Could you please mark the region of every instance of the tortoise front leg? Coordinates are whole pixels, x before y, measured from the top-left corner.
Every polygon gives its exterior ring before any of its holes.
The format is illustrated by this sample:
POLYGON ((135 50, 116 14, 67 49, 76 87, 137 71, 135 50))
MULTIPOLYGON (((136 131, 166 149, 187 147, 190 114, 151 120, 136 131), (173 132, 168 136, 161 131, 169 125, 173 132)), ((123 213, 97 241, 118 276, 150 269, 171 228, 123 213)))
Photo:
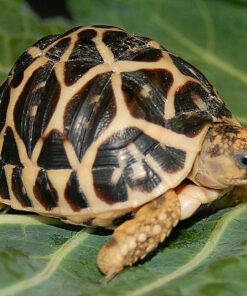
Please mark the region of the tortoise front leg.
POLYGON ((106 275, 106 279, 110 279, 120 272, 125 266, 130 266, 138 260, 143 258, 151 251, 156 248, 158 244, 164 240, 170 233, 173 227, 177 224, 180 219, 180 205, 178 197, 174 190, 169 190, 168 192, 141 207, 136 213, 134 218, 125 222, 115 230, 111 239, 103 246, 98 255, 98 265, 101 271, 106 275))
POLYGON ((209 204, 211 203, 220 197, 224 192, 224 190, 209 189, 197 185, 191 184, 181 184, 176 190, 180 202, 181 208, 181 215, 180 220, 183 220, 188 218, 192 216, 202 204, 209 204))

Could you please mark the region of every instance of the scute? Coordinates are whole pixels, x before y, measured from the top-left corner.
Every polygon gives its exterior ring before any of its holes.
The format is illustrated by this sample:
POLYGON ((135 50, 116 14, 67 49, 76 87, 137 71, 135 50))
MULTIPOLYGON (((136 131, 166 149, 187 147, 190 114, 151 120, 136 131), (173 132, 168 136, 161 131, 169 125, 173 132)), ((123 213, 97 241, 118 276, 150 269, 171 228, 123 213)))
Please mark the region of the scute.
POLYGON ((98 223, 102 217, 110 222, 160 195, 169 189, 177 186, 189 173, 208 128, 215 122, 230 122, 238 124, 203 74, 184 60, 170 53, 156 42, 146 37, 134 36, 116 27, 95 25, 76 27, 60 35, 47 36, 38 41, 20 56, 5 82, 0 86, 0 201, 19 208, 33 210, 41 214, 65 218, 74 223, 82 223, 88 221, 98 223))

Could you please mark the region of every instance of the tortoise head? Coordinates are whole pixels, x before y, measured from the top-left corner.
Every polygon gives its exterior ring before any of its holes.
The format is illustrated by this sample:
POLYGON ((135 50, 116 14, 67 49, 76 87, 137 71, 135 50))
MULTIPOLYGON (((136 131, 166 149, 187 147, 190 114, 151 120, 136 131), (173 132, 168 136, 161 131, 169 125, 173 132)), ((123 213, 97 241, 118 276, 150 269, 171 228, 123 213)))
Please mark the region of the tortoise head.
POLYGON ((224 123, 218 123, 209 129, 202 145, 202 149, 197 158, 191 173, 190 179, 200 185, 211 188, 220 189, 238 185, 247 185, 247 129, 237 126, 224 123))

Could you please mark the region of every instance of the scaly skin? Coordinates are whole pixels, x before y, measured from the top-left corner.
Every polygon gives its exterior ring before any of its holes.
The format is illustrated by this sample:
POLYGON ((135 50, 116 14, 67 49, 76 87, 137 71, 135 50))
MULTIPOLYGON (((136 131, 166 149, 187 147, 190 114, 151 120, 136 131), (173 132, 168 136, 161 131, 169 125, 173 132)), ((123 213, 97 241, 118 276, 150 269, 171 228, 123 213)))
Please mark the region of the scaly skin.
POLYGON ((164 240, 170 233, 173 227, 175 227, 180 219, 180 205, 178 197, 174 190, 169 190, 163 195, 143 206, 137 211, 134 218, 124 223, 115 230, 111 239, 103 246, 98 255, 98 265, 100 269, 106 276, 106 280, 110 279, 120 272, 124 267, 128 265, 130 266, 138 260, 143 258, 151 251, 156 248, 158 244, 164 240))

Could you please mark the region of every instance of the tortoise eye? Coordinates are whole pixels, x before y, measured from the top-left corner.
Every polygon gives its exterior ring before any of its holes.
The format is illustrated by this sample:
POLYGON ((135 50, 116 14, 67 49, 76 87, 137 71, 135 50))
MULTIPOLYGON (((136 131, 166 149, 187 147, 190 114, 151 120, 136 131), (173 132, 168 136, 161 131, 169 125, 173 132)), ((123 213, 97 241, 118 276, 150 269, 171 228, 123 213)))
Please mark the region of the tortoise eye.
POLYGON ((235 155, 237 164, 239 167, 247 169, 247 152, 241 152, 243 153, 239 153, 235 155))

